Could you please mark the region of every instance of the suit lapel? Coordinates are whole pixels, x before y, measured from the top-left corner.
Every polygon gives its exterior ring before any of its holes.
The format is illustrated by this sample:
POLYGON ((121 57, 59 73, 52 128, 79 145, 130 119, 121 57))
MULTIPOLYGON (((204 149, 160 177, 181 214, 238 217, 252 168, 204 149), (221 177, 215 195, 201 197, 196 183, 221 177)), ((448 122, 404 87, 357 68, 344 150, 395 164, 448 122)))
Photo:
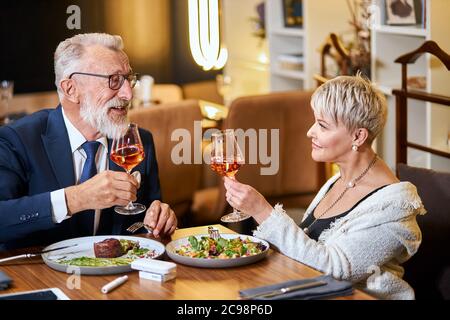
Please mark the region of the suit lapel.
POLYGON ((56 109, 49 114, 46 133, 41 136, 46 152, 56 178, 61 189, 75 184, 75 178, 73 164, 73 159, 71 151, 70 143, 63 117, 61 104, 56 109))

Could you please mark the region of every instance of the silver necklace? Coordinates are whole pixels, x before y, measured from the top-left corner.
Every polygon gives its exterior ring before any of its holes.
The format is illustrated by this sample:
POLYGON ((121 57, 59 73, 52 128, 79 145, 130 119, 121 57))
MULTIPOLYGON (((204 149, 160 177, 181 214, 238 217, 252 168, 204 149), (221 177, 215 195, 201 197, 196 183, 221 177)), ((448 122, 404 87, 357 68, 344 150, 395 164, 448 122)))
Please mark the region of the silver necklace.
MULTIPOLYGON (((356 183, 359 182, 375 163, 377 160, 377 156, 376 153, 374 157, 368 166, 358 177, 353 180, 349 181, 346 187, 340 194, 337 198, 324 212, 320 214, 316 219, 313 214, 314 221, 308 226, 303 229, 304 233, 308 235, 310 231, 312 225, 319 219, 332 209, 343 197, 348 190, 354 187, 355 187, 356 183)), ((324 198, 328 195, 328 191, 324 198)))

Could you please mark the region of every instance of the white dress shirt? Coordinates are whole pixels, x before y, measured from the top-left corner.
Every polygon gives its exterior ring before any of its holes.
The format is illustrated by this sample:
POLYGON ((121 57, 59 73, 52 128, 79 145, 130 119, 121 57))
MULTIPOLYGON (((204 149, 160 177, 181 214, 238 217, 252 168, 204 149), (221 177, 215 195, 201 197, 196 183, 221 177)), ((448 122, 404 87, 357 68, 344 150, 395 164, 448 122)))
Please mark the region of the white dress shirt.
MULTIPOLYGON (((77 128, 76 129, 64 113, 64 108, 62 108, 63 117, 69 138, 73 161, 73 165, 76 184, 78 184, 81 176, 83 167, 87 157, 85 152, 82 147, 83 143, 87 141, 77 128)), ((50 193, 51 199, 53 221, 56 223, 60 223, 69 218, 64 189, 60 189, 50 193)), ((108 169, 108 143, 106 137, 102 137, 96 140, 102 145, 100 145, 96 155, 96 164, 98 173, 108 169)), ((96 233, 100 218, 101 210, 95 210, 94 229, 94 236, 96 233)))

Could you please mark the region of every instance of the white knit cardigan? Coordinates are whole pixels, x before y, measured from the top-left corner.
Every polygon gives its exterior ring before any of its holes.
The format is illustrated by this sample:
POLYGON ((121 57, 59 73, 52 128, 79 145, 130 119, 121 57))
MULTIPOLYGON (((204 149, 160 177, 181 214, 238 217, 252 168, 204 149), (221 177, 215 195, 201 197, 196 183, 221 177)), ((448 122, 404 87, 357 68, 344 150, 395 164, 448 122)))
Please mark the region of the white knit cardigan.
MULTIPOLYGON (((418 194, 415 186, 408 182, 399 182, 385 187, 365 199, 346 215, 332 223, 329 228, 323 231, 317 241, 309 238, 303 231, 285 212, 280 204, 276 205, 269 217, 260 224, 254 232, 254 236, 267 240, 283 254, 322 272, 331 275, 335 278, 351 281, 355 286, 380 299, 414 299, 414 291, 402 278, 405 271, 401 265, 417 252, 421 241, 421 233, 416 221, 416 215, 426 213, 418 194)), ((306 211, 303 220, 310 214, 324 196, 332 184, 339 178, 339 174, 332 177, 320 190, 306 211)))

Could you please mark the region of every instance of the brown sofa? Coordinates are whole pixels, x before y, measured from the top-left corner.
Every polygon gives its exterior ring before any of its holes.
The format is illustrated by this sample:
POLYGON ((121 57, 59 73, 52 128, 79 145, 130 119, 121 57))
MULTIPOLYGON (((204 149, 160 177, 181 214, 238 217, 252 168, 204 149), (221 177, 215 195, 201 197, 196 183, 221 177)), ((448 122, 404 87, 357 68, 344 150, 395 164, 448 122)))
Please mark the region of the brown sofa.
MULTIPOLYGON (((224 128, 261 129, 279 129, 280 144, 279 167, 278 173, 274 175, 260 175, 260 168, 266 166, 259 164, 247 164, 242 167, 237 176, 239 181, 253 186, 267 198, 272 205, 278 202, 283 203, 285 208, 307 207, 324 181, 322 177, 323 167, 311 159, 311 141, 306 136, 307 131, 314 122, 313 113, 310 107, 310 100, 312 92, 292 91, 286 92, 238 98, 230 106, 228 116, 224 123, 224 128)), ((225 199, 225 191, 221 182, 218 188, 204 190, 196 195, 194 206, 197 215, 193 219, 194 224, 205 224, 218 222, 222 214, 231 210, 225 199), (210 199, 216 199, 212 204, 210 199)))
POLYGON ((223 104, 223 97, 219 93, 217 89, 217 85, 215 80, 209 80, 207 81, 201 81, 184 84, 182 86, 183 95, 184 99, 195 99, 204 100, 219 104, 223 104))

